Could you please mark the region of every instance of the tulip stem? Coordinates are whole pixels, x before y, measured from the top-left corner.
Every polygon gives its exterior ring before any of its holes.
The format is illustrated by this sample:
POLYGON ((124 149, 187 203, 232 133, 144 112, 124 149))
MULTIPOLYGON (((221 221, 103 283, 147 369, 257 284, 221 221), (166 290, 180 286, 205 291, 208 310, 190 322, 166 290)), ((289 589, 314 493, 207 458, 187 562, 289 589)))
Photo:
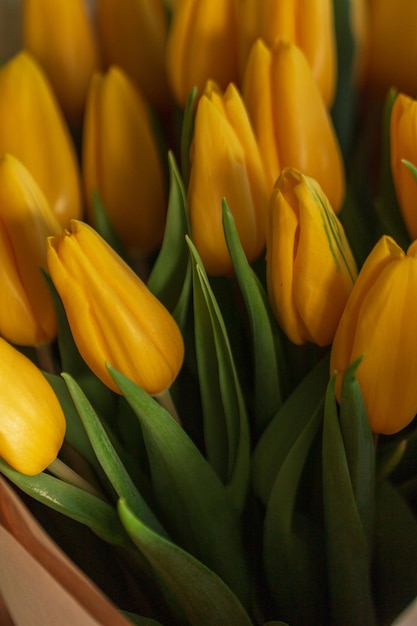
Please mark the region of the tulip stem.
POLYGON ((175 420, 179 425, 183 425, 182 424, 174 403, 169 389, 164 391, 164 392, 154 398, 158 401, 158 402, 175 420))
POLYGON ((54 360, 50 343, 49 343, 36 347, 36 353, 39 367, 46 372, 54 374, 56 372, 56 368, 54 360))
POLYGON ((67 483, 77 487, 103 500, 103 495, 88 482, 60 459, 57 457, 47 468, 49 472, 67 483))

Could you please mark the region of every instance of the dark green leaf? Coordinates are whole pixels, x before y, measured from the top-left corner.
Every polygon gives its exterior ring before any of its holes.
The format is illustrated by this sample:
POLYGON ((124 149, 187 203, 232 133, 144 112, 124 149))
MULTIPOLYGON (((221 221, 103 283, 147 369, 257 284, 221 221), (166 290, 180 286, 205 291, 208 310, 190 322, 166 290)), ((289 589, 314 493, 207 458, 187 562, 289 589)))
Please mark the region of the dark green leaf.
POLYGON ((120 256, 127 261, 127 254, 121 241, 114 229, 112 225, 100 196, 97 190, 92 191, 93 220, 95 229, 99 234, 113 249, 120 256))
POLYGON ((197 100, 197 88, 194 86, 187 100, 183 118, 181 138, 181 169, 184 182, 186 187, 188 184, 190 169, 190 149, 192 141, 194 129, 194 117, 197 100))
POLYGON ((120 518, 132 540, 150 563, 161 583, 161 588, 168 606, 181 624, 192 626, 251 626, 251 622, 247 614, 236 597, 220 578, 196 559, 176 545, 153 532, 137 519, 123 500, 119 502, 119 512, 120 518))
POLYGON ((205 442, 208 459, 227 488, 232 502, 238 513, 242 511, 246 500, 249 482, 250 444, 248 418, 231 348, 222 314, 210 285, 199 255, 191 241, 187 239, 192 259, 193 277, 194 313, 195 339, 197 360, 204 420, 205 442))
POLYGON ((274 413, 278 410, 282 402, 281 391, 281 385, 278 367, 277 349, 283 349, 278 344, 278 335, 273 330, 276 325, 263 288, 259 280, 249 264, 238 237, 233 216, 225 199, 223 205, 223 224, 226 241, 247 310, 252 334, 255 376, 254 396, 255 427, 258 434, 262 432, 274 413))
POLYGON ((231 504, 227 492, 208 463, 185 432, 169 413, 144 391, 120 373, 108 366, 110 373, 137 415, 141 425, 147 450, 155 497, 165 516, 166 522, 177 543, 219 575, 239 598, 242 602, 247 602, 249 586, 247 568, 242 547, 240 522, 231 504))
POLYGON ((322 448, 324 512, 326 535, 326 547, 328 570, 330 613, 332 626, 346 626, 346 624, 364 624, 371 626, 376 623, 370 583, 370 555, 368 539, 365 533, 356 503, 340 426, 334 393, 335 375, 329 384, 325 404, 322 448))

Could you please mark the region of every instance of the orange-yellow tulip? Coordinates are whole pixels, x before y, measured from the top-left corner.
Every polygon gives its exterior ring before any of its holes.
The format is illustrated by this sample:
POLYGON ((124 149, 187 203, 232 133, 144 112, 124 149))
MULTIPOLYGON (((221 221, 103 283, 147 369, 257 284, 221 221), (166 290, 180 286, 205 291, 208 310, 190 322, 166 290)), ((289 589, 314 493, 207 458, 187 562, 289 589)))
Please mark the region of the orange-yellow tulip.
POLYGON ((246 67, 243 85, 243 94, 255 132, 264 162, 270 190, 283 167, 293 167, 313 178, 320 184, 335 211, 340 210, 344 194, 344 168, 339 146, 330 118, 309 66, 303 53, 296 45, 277 40, 271 49, 260 38, 253 46, 246 67))
POLYGON ((81 214, 81 199, 79 175, 75 152, 67 127, 48 80, 40 66, 28 52, 21 52, 0 67, 0 154, 11 153, 23 163, 31 173, 43 191, 51 208, 62 226, 66 226, 71 218, 78 218, 81 214))
POLYGON ((166 187, 161 160, 152 130, 150 116, 146 103, 132 80, 120 68, 112 67, 105 75, 95 74, 90 88, 84 124, 83 147, 83 175, 87 212, 90 222, 94 223, 92 211, 92 191, 98 190, 112 225, 122 241, 133 254, 143 255, 155 250, 161 241, 164 233, 166 210, 166 187))
POLYGON ((97 0, 97 23, 103 58, 106 66, 117 65, 121 67, 135 80, 149 102, 159 109, 164 109, 169 102, 169 91, 165 68, 165 49, 168 26, 166 13, 161 0, 120 0, 116 2, 112 0, 97 0))
POLYGON ((39 268, 46 267, 46 236, 59 234, 62 230, 37 184, 25 167, 16 159, 8 154, 0 158, 0 334, 14 344, 36 346, 54 339, 57 330, 55 310, 48 290, 39 268))
POLYGON ((231 82, 236 82, 238 78, 238 29, 236 0, 224 0, 217 2, 210 0, 182 0, 174 15, 169 34, 167 46, 167 62, 168 74, 175 98, 180 105, 184 106, 192 89, 197 86, 201 93, 208 79, 216 81, 223 90, 231 82))
POLYGON ((41 64, 47 75, 65 115, 69 121, 79 123, 83 115, 89 82, 93 73, 99 66, 98 52, 92 26, 87 13, 84 0, 23 0, 23 45, 41 64))
POLYGON ((231 83, 223 95, 213 81, 209 81, 197 107, 191 153, 191 165, 188 192, 192 237, 204 264, 206 271, 210 274, 228 274, 234 271, 224 236, 222 222, 222 198, 225 197, 234 216, 238 233, 244 250, 249 261, 255 260, 264 248, 265 240, 265 225, 269 194, 262 162, 250 122, 241 97, 236 87, 231 83))
POLYGON ((397 195, 403 218, 411 238, 417 239, 417 183, 403 159, 417 166, 417 101, 409 96, 400 93, 396 98, 392 110, 390 124, 391 148, 391 168, 397 195))
POLYGON ((62 444, 65 432, 65 418, 59 402, 51 386, 38 368, 26 357, 0 337, 0 456, 13 468, 26 475, 35 475, 41 472, 54 461, 62 444))
POLYGON ((277 38, 294 43, 303 50, 327 107, 331 106, 334 97, 336 78, 336 67, 335 32, 332 0, 240 0, 239 12, 240 26, 240 64, 242 73, 251 47, 258 38, 262 38, 268 46, 272 46, 277 38))
POLYGON ((271 199, 267 232, 267 282, 269 299, 279 324, 292 342, 299 344, 310 342, 323 346, 331 343, 356 277, 356 265, 342 226, 316 181, 290 168, 283 170, 275 185, 271 199))
POLYGON ((66 231, 62 236, 49 238, 48 265, 50 274, 63 302, 74 339, 81 354, 87 364, 102 382, 115 391, 119 391, 106 367, 106 361, 152 395, 159 395, 169 387, 176 377, 182 365, 184 349, 181 333, 172 316, 152 294, 146 286, 101 237, 87 224, 74 220, 71 225, 72 232, 66 231))
POLYGON ((363 355, 363 359, 357 370, 357 377, 362 393, 372 431, 376 433, 393 434, 408 425, 417 413, 417 388, 415 384, 417 377, 417 314, 416 305, 417 283, 417 241, 410 245, 406 255, 391 237, 385 236, 379 240, 363 265, 350 296, 336 333, 331 352, 331 372, 338 371, 338 395, 340 391, 340 380, 349 365, 363 355))
POLYGON ((369 61, 367 75, 367 85, 371 85, 375 90, 384 95, 390 87, 394 87, 414 97, 417 93, 417 74, 415 70, 417 63, 417 39, 415 35, 415 31, 417 20, 417 3, 413 0, 371 0, 369 4, 369 61))

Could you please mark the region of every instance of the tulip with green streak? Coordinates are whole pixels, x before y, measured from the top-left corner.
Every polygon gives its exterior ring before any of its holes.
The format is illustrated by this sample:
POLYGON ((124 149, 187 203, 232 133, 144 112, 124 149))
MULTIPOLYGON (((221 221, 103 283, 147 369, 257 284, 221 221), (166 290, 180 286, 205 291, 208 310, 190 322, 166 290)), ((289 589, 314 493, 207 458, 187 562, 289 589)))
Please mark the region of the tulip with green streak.
POLYGON ((63 116, 49 82, 37 61, 28 52, 21 52, 0 67, 0 154, 9 153, 18 158, 31 173, 44 193, 51 208, 62 226, 66 226, 71 218, 81 217, 81 199, 79 175, 75 151, 63 116))
POLYGON ((246 66, 242 90, 264 161, 269 185, 271 190, 280 172, 286 167, 294 167, 315 179, 323 189, 335 211, 339 210, 343 201, 345 185, 343 160, 333 126, 314 78, 310 67, 302 51, 294 44, 277 39, 271 49, 259 38, 252 47, 246 66))
POLYGON ((417 3, 413 0, 372 0, 368 3, 369 15, 369 34, 369 56, 366 77, 366 84, 384 97, 388 89, 394 87, 410 95, 415 96, 417 92, 417 74, 415 70, 417 63, 417 40, 416 36, 417 12, 417 3))
POLYGON ((25 167, 16 158, 5 154, 0 161, 0 334, 12 343, 20 345, 37 346, 50 341, 55 337, 57 328, 55 311, 52 300, 39 267, 46 267, 46 236, 61 234, 62 229, 36 182, 25 167))
POLYGON ((327 108, 331 107, 335 92, 337 63, 336 58, 334 21, 332 0, 261 0, 240 0, 239 12, 240 30, 240 65, 242 73, 251 47, 258 38, 262 38, 268 46, 272 46, 276 38, 294 43, 302 50, 306 57, 327 108))
POLYGON ((119 3, 112 0, 97 0, 97 26, 102 56, 106 67, 117 65, 124 69, 131 78, 135 80, 149 102, 159 110, 165 109, 169 104, 170 98, 165 66, 165 50, 168 26, 166 13, 162 0, 123 0, 119 3))
POLYGON ((54 391, 39 369, 26 357, 0 337, 0 456, 13 468, 26 475, 35 475, 41 472, 54 461, 63 442, 66 427, 64 414, 54 391))
POLYGON ((417 239, 417 183, 408 167, 403 161, 407 161, 417 166, 417 101, 409 96, 401 93, 396 98, 392 110, 390 122, 391 170, 402 215, 409 234, 412 239, 417 239))
POLYGON ((323 347, 331 343, 356 277, 356 265, 342 226, 330 206, 326 197, 317 182, 296 170, 287 168, 283 170, 275 185, 271 198, 267 234, 267 284, 270 303, 280 326, 294 344, 311 342, 323 347))
POLYGON ((360 272, 338 327, 331 350, 331 372, 338 371, 337 393, 340 397, 340 382, 343 374, 351 363, 364 356, 357 370, 357 379, 361 389, 371 428, 374 433, 392 434, 406 427, 417 413, 417 317, 416 301, 417 291, 417 242, 412 243, 406 254, 389 236, 383 236, 371 251, 360 272))
POLYGON ((243 101, 236 87, 231 83, 223 95, 214 82, 209 81, 197 107, 191 153, 191 163, 188 193, 191 227, 193 240, 200 254, 207 272, 212 275, 223 275, 232 273, 233 267, 224 236, 222 222, 222 198, 226 198, 234 217, 242 246, 249 261, 255 261, 265 246, 265 225, 269 194, 264 169, 259 151, 243 101))
POLYGON ((115 391, 119 392, 106 367, 107 362, 152 395, 159 395, 169 388, 176 377, 182 365, 184 349, 181 333, 174 319, 137 276, 103 239, 87 224, 75 220, 71 223, 72 231, 65 231, 62 236, 48 239, 48 268, 55 286, 62 300, 73 336, 80 353, 89 367, 103 383, 115 391))
POLYGON ((93 73, 99 67, 99 56, 93 29, 88 16, 84 0, 24 0, 22 22, 23 45, 40 63, 47 75, 67 119, 73 123, 78 123, 82 120, 89 82, 93 73))
POLYGON ((83 179, 86 196, 86 211, 90 222, 94 225, 93 204, 93 190, 98 191, 110 220, 119 237, 133 255, 145 255, 155 250, 162 240, 165 225, 166 209, 166 185, 160 156, 152 130, 150 114, 146 102, 134 83, 121 68, 111 67, 106 74, 95 74, 90 86, 84 123, 83 142, 83 179))
POLYGON ((221 89, 225 89, 230 82, 238 82, 238 20, 236 0, 224 0, 217 2, 210 0, 182 0, 174 14, 167 43, 167 63, 168 75, 175 98, 180 106, 184 106, 192 89, 196 87, 202 92, 208 79, 216 81, 221 89))

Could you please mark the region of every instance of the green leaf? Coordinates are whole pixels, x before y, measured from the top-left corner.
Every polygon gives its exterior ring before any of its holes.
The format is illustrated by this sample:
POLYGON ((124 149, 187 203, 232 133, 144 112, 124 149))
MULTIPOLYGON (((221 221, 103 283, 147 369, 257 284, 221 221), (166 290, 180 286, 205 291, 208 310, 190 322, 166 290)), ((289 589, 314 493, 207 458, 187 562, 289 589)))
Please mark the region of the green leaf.
POLYGON ((226 241, 247 310, 252 334, 254 357, 255 383, 254 387, 255 419, 255 431, 260 434, 282 403, 281 384, 278 366, 279 361, 277 351, 282 351, 282 347, 278 345, 278 334, 273 332, 276 324, 269 306, 264 289, 248 262, 237 233, 233 216, 225 200, 223 200, 223 225, 226 241))
POLYGON ((321 406, 329 378, 329 358, 327 354, 306 376, 284 403, 265 430, 254 451, 252 458, 252 480, 255 493, 265 505, 268 501, 273 484, 279 471, 289 452, 300 434, 321 406))
POLYGON ((190 231, 187 212, 187 199, 183 184, 173 154, 169 153, 168 157, 170 173, 170 190, 165 234, 161 248, 148 280, 147 285, 152 292, 166 307, 172 313, 181 328, 185 323, 185 316, 191 288, 191 275, 188 249, 184 238, 190 231))
POLYGON ((12 468, 0 457, 0 471, 25 493, 54 510, 70 518, 87 526, 102 539, 109 543, 124 546, 130 543, 120 523, 115 509, 99 497, 95 496, 45 473, 41 473, 35 476, 25 476, 12 468))
POLYGON ((118 506, 120 518, 126 530, 135 544, 149 562, 161 584, 161 588, 168 606, 180 624, 195 626, 251 626, 252 622, 236 597, 222 580, 213 572, 192 556, 171 542, 162 538, 148 528, 134 515, 125 502, 121 500, 118 506))
POLYGON ((249 585, 247 569, 242 546, 240 523, 227 492, 206 460, 182 428, 165 409, 134 383, 108 365, 109 371, 139 419, 141 425, 148 456, 155 497, 163 513, 168 527, 178 544, 218 574, 243 602, 247 602, 249 585))
POLYGON ((203 409, 205 442, 208 459, 226 487, 237 512, 241 513, 245 504, 248 491, 250 458, 250 442, 248 418, 228 336, 222 315, 197 251, 191 241, 187 239, 192 259, 193 275, 194 319, 196 352, 202 404, 203 409))
POLYGON ((162 535, 166 534, 165 530, 135 485, 115 450, 105 429, 90 403, 76 382, 66 373, 62 375, 68 387, 69 391, 83 423, 94 451, 108 479, 120 498, 124 498, 135 513, 139 517, 151 528, 162 535))
POLYGON ((165 626, 161 622, 157 621, 157 620, 135 614, 128 611, 120 611, 129 621, 138 626, 165 626))
POLYGON ((377 491, 376 504, 375 555, 373 570, 376 605, 380 624, 388 625, 416 598, 417 578, 417 520, 415 515, 396 489, 388 481, 378 486, 377 491))
POLYGON ((355 498, 342 434, 339 422, 336 402, 334 394, 335 375, 329 384, 326 396, 324 416, 322 448, 323 492, 329 591, 330 621, 333 626, 346 626, 346 624, 364 624, 371 626, 376 623, 371 590, 370 571, 370 553, 368 539, 365 532, 355 498))
POLYGON ((345 373, 342 384, 340 408, 340 425, 352 488, 357 508, 368 543, 371 552, 372 547, 374 527, 375 472, 375 450, 373 437, 360 388, 356 378, 356 371, 362 359, 361 358, 352 363, 345 373))
MULTIPOLYGON (((279 615, 291 624, 300 624, 319 625, 325 623, 325 587, 323 583, 324 573, 322 535, 322 530, 314 512, 309 510, 308 503, 311 497, 308 492, 309 482, 302 479, 311 449, 323 419, 323 395, 321 401, 314 411, 310 413, 309 418, 297 434, 283 459, 270 492, 265 514, 263 556, 266 577, 273 600, 279 615)), ((320 493, 314 489, 314 501, 320 493)))

